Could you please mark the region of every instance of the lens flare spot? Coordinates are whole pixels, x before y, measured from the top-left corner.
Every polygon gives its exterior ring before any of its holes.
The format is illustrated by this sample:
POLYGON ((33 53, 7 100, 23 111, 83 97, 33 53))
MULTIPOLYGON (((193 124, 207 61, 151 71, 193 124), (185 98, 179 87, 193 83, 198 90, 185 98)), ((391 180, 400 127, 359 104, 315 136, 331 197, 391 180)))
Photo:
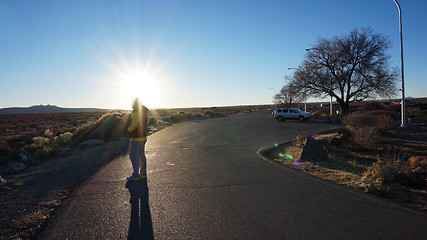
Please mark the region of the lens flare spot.
POLYGON ((284 157, 286 156, 281 153, 277 154, 280 156, 278 157, 284 158, 286 158, 284 157))
POLYGON ((296 162, 295 160, 295 165, 296 167, 300 167, 301 165, 301 163, 298 159, 296 162))
POLYGON ((293 159, 293 156, 289 154, 286 154, 286 157, 289 159, 293 159))

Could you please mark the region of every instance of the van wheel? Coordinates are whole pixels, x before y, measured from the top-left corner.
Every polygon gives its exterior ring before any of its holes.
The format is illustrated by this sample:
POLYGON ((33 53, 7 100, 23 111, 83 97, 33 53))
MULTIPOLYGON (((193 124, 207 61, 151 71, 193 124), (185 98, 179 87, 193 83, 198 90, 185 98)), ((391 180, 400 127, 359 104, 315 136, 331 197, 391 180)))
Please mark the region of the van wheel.
POLYGON ((277 117, 278 122, 279 121, 283 121, 284 120, 282 116, 278 116, 280 117, 277 117))
POLYGON ((304 116, 299 116, 298 119, 300 122, 304 121, 305 120, 304 116))

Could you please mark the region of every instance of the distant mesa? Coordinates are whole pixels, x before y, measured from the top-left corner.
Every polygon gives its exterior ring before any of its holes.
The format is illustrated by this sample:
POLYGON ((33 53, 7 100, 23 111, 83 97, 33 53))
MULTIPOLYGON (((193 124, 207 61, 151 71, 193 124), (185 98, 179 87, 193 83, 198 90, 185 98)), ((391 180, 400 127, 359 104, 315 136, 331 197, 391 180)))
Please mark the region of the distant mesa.
POLYGON ((103 112, 110 111, 106 109, 88 108, 64 108, 53 105, 33 105, 35 106, 27 107, 16 107, 4 108, 0 109, 0 114, 36 114, 57 113, 63 113, 82 112, 103 112))

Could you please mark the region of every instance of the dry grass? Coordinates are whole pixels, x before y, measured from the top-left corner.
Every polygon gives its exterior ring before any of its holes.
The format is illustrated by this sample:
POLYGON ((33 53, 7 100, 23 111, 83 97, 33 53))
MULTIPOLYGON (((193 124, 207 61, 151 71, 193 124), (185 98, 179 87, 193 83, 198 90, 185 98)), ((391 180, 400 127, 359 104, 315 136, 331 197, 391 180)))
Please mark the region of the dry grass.
POLYGON ((363 112, 355 112, 345 118, 345 122, 353 140, 357 144, 359 148, 364 149, 376 149, 378 145, 381 136, 389 131, 397 121, 398 117, 394 112, 390 111, 378 110, 377 111, 363 112))
POLYGON ((382 184, 380 185, 388 184, 399 181, 399 175, 407 173, 404 168, 406 164, 405 159, 405 155, 401 153, 393 152, 387 152, 382 156, 377 156, 376 162, 373 162, 371 166, 367 168, 367 169, 362 175, 362 182, 372 182, 382 184))
POLYGON ((328 159, 320 162, 299 162, 298 157, 302 150, 301 145, 302 139, 297 139, 296 141, 278 146, 264 153, 268 157, 278 163, 326 180, 339 184, 351 187, 358 190, 375 194, 382 196, 421 210, 427 210, 427 175, 414 172, 416 168, 421 167, 427 170, 427 148, 427 126, 412 126, 403 130, 398 129, 391 132, 385 137, 378 138, 378 148, 375 150, 354 151, 351 147, 351 138, 346 140, 344 136, 343 143, 338 146, 331 146, 330 142, 335 138, 343 134, 340 132, 314 135, 313 138, 323 143, 328 152, 328 159), (293 159, 287 159, 286 155, 292 155, 293 159))
POLYGON ((418 168, 419 167, 423 167, 421 168, 427 169, 427 156, 414 156, 409 159, 411 168, 414 169, 418 168))

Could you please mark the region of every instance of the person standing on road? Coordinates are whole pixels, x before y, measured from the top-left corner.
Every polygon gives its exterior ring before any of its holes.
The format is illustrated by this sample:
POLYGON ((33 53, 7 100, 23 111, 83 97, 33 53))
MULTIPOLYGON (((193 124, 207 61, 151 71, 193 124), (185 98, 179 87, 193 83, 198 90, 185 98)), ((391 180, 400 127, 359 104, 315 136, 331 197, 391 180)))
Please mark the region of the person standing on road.
POLYGON ((133 169, 133 174, 126 180, 135 180, 146 179, 146 166, 145 145, 147 141, 148 117, 148 108, 141 104, 139 98, 132 99, 132 106, 133 110, 132 114, 131 123, 127 130, 130 138, 129 149, 129 154, 133 169))

